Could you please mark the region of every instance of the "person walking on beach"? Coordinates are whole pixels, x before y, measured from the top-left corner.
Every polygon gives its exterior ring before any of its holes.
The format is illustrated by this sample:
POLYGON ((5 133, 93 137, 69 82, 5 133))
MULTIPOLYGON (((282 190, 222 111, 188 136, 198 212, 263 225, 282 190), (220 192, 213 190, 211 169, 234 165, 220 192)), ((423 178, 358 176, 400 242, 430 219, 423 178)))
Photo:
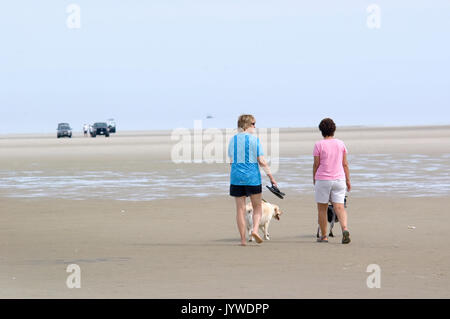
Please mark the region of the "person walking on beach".
POLYGON ((84 124, 83 127, 84 136, 86 137, 88 133, 88 130, 89 128, 87 124, 84 124))
POLYGON ((238 133, 231 138, 228 148, 228 155, 230 158, 231 171, 230 176, 230 195, 235 198, 237 215, 236 216, 237 224, 241 239, 241 246, 246 246, 246 228, 245 215, 246 197, 250 197, 253 209, 253 223, 252 236, 258 244, 263 242, 258 233, 259 224, 262 214, 262 191, 261 176, 259 166, 261 166, 273 185, 278 186, 270 171, 269 167, 265 161, 263 155, 263 149, 258 138, 253 135, 256 122, 254 116, 247 114, 243 114, 238 119, 237 125, 238 127, 238 133))
POLYGON ((325 118, 320 122, 319 126, 323 139, 315 143, 313 154, 314 158, 313 171, 313 180, 318 211, 318 220, 321 232, 321 236, 316 240, 320 242, 328 242, 327 231, 327 213, 329 200, 331 201, 342 229, 343 235, 342 243, 346 244, 350 243, 350 235, 347 226, 347 213, 344 207, 346 188, 350 193, 351 187, 349 169, 347 158, 347 150, 344 142, 334 137, 336 126, 333 120, 329 118, 325 118))

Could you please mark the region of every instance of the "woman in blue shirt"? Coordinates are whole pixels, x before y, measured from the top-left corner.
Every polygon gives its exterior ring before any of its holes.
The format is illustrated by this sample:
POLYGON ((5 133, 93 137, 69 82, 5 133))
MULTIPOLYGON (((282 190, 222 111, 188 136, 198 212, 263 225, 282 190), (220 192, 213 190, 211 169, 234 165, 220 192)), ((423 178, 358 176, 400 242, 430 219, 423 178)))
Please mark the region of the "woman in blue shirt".
POLYGON ((238 134, 234 135, 229 144, 228 151, 228 155, 231 161, 230 188, 230 195, 235 197, 237 213, 236 217, 238 229, 241 237, 241 245, 246 246, 246 230, 245 215, 246 197, 250 197, 253 209, 253 224, 252 237, 259 243, 263 242, 258 233, 259 223, 262 213, 262 193, 261 176, 259 166, 262 167, 273 185, 278 186, 270 171, 269 167, 265 161, 263 155, 263 150, 258 137, 252 135, 255 128, 255 119, 252 115, 244 114, 239 117, 238 122, 238 134))

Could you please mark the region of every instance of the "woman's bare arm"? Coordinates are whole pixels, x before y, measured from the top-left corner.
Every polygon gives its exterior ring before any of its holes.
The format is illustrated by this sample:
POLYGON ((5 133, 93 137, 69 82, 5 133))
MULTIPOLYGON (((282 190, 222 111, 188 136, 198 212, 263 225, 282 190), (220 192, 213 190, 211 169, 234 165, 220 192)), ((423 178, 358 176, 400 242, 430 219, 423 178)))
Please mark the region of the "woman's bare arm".
POLYGON ((344 153, 343 158, 343 166, 345 174, 346 180, 347 189, 350 193, 351 189, 350 176, 349 170, 349 167, 347 159, 347 155, 348 154, 344 153))
POLYGON ((320 156, 314 156, 313 173, 313 183, 315 186, 315 177, 318 167, 319 169, 320 163, 320 156))
POLYGON ((269 178, 271 183, 275 186, 277 186, 277 184, 271 173, 270 169, 265 160, 263 156, 258 156, 257 159, 259 164, 263 169, 266 174, 269 178))

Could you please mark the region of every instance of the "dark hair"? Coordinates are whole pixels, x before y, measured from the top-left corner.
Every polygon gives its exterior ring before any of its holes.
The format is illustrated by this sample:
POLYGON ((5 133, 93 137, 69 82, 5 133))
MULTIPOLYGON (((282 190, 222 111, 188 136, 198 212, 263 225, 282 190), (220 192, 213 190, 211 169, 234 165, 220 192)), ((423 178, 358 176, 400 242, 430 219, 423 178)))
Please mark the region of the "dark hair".
POLYGON ((332 136, 334 136, 334 133, 336 129, 336 126, 334 122, 331 118, 325 118, 320 122, 319 127, 323 137, 332 136))

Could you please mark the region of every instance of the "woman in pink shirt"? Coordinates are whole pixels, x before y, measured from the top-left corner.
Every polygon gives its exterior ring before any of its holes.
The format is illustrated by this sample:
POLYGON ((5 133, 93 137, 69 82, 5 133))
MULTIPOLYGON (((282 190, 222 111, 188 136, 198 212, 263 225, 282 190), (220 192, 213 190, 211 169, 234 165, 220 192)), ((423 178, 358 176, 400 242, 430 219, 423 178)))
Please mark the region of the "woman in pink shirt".
POLYGON ((334 138, 334 134, 336 126, 333 120, 329 118, 325 118, 320 122, 319 126, 323 139, 315 144, 313 155, 314 155, 313 178, 315 193, 315 199, 317 203, 318 211, 318 220, 322 236, 317 240, 320 242, 328 242, 327 231, 327 217, 328 203, 331 201, 342 229, 343 235, 342 243, 346 244, 350 243, 350 235, 347 226, 347 213, 344 207, 344 203, 346 190, 350 191, 351 187, 349 169, 347 159, 347 150, 344 143, 341 140, 334 138))

